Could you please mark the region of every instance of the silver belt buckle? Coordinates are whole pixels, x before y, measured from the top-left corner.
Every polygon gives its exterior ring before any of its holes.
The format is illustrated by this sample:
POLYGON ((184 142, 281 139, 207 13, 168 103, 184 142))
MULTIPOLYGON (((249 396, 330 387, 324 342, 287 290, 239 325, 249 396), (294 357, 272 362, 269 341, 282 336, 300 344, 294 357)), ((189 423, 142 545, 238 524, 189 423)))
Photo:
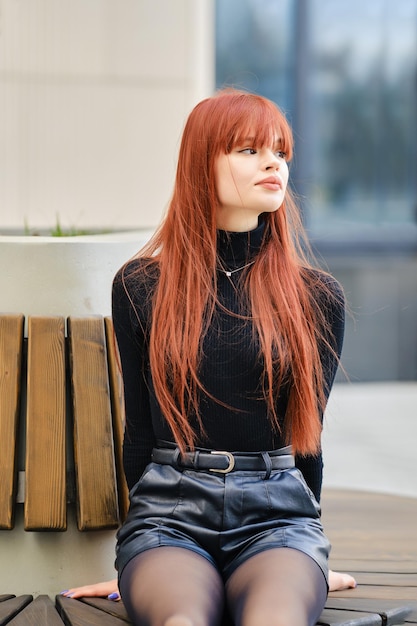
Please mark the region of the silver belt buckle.
POLYGON ((223 455, 227 457, 229 462, 228 466, 224 469, 214 469, 210 468, 209 471, 214 472, 225 473, 225 474, 230 472, 234 469, 235 463, 235 459, 232 453, 231 453, 227 451, 223 451, 211 450, 210 453, 214 455, 223 455))

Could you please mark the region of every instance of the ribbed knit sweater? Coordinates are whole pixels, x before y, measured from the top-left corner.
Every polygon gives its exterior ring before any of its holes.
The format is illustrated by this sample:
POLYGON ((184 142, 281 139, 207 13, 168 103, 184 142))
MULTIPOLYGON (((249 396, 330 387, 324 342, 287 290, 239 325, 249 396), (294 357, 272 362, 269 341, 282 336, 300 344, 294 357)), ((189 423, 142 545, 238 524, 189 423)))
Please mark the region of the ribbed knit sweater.
MULTIPOLYGON (((212 323, 204 339, 200 376, 207 394, 200 399, 200 410, 205 436, 200 431, 197 423, 191 422, 197 435, 196 445, 206 448, 233 451, 257 451, 278 449, 286 444, 271 426, 260 384, 263 369, 254 343, 251 326, 244 320, 228 313, 221 307, 217 307, 212 323)), ((137 272, 143 262, 140 258, 132 261, 116 275, 113 285, 113 321, 121 358, 125 393, 126 423, 123 451, 125 472, 129 489, 137 482, 151 458, 151 452, 157 440, 174 441, 171 431, 161 412, 154 393, 148 355, 148 332, 151 320, 150 295, 157 279, 137 272)), ((231 271, 254 260, 261 246, 265 228, 262 223, 255 230, 245 233, 229 233, 219 230, 217 251, 221 266, 231 271)), ((323 276, 323 280, 336 297, 330 305, 328 298, 323 309, 328 320, 332 335, 329 339, 334 347, 336 355, 340 357, 344 328, 344 308, 341 288, 335 280, 323 276)), ((227 276, 223 271, 218 271, 218 300, 226 309, 239 312, 238 286, 241 272, 251 271, 249 267, 227 276)), ((323 462, 321 453, 315 456, 296 457, 296 463, 317 499, 320 499, 323 462)), ((337 359, 329 349, 321 348, 321 355, 325 376, 325 393, 328 398, 337 368, 337 359)), ((283 420, 288 403, 288 389, 284 388, 276 391, 276 414, 283 420)))

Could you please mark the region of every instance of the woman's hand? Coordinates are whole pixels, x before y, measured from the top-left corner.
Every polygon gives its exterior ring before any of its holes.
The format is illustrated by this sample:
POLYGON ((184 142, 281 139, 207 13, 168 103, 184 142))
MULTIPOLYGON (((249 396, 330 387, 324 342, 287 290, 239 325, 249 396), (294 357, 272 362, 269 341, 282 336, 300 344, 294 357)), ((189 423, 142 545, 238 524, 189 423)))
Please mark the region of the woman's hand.
POLYGON ((329 591, 338 591, 350 588, 355 588, 357 585, 356 581, 351 575, 344 573, 336 572, 329 569, 329 591))
POLYGON ((71 598, 92 597, 106 597, 111 600, 116 601, 120 600, 120 596, 117 583, 117 579, 111 579, 113 580, 74 588, 67 590, 61 592, 61 595, 71 598))

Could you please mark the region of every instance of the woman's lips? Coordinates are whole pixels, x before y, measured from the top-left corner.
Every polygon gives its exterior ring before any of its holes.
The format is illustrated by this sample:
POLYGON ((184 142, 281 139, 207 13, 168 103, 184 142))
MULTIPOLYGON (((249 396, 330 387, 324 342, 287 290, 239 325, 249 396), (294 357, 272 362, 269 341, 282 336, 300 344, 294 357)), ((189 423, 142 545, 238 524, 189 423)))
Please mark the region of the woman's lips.
POLYGON ((274 191, 278 191, 282 187, 281 182, 279 178, 275 176, 270 176, 255 184, 274 191))

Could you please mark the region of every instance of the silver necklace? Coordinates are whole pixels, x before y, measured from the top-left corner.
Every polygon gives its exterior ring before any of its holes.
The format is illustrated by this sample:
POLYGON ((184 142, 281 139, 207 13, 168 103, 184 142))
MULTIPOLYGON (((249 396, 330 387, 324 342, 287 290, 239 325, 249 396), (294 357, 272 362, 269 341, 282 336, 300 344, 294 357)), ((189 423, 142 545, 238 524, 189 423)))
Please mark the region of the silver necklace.
POLYGON ((228 277, 231 277, 231 275, 248 267, 254 264, 255 262, 254 260, 244 265, 232 270, 227 270, 223 268, 219 267, 218 269, 222 272, 228 277))

